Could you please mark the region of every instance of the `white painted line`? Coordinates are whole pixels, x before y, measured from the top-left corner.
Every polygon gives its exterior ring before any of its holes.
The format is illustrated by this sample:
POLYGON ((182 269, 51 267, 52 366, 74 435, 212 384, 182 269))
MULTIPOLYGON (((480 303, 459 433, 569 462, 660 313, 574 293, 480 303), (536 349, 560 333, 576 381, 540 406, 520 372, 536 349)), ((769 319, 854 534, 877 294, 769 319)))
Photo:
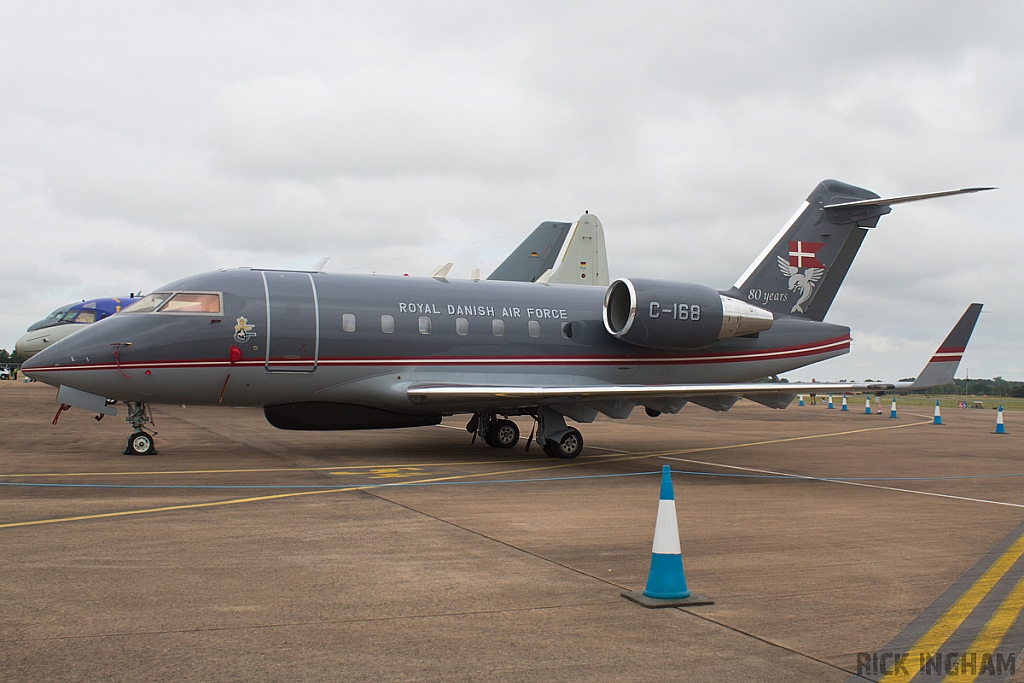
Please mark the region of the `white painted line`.
POLYGON ((738 470, 804 480, 848 485, 935 497, 1024 509, 1024 504, 1020 504, 932 492, 915 490, 871 484, 860 482, 833 479, 794 474, 761 469, 738 466, 673 457, 660 456, 661 459, 683 462, 727 469, 738 470))

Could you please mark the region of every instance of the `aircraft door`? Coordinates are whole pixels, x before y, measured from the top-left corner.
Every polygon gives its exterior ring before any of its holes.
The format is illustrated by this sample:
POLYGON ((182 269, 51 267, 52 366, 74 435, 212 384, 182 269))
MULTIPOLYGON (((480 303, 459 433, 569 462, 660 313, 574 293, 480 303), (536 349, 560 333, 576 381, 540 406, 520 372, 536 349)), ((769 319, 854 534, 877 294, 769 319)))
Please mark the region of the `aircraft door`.
POLYGON ((268 372, 313 372, 317 368, 319 336, 319 308, 315 285, 311 273, 262 271, 265 288, 268 314, 267 331, 268 340, 265 367, 268 372))

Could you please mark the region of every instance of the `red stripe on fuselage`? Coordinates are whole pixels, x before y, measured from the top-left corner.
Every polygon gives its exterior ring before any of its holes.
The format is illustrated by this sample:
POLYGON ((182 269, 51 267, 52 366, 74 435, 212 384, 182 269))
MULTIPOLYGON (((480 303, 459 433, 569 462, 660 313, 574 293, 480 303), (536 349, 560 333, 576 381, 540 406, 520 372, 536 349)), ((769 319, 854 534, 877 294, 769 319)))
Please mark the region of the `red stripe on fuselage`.
MULTIPOLYGON (((448 366, 455 365, 560 365, 591 366, 631 364, 658 365, 678 365, 765 361, 804 357, 842 350, 849 350, 851 338, 847 335, 807 344, 746 352, 734 351, 706 355, 633 357, 625 356, 527 356, 505 357, 496 356, 380 357, 320 358, 315 364, 326 367, 363 366, 428 365, 448 366)), ((129 362, 81 364, 32 369, 27 372, 40 372, 143 368, 151 369, 221 367, 263 367, 266 363, 265 359, 247 359, 232 363, 225 359, 170 360, 129 362)), ((294 360, 270 359, 277 366, 310 366, 314 359, 300 359, 294 360)))

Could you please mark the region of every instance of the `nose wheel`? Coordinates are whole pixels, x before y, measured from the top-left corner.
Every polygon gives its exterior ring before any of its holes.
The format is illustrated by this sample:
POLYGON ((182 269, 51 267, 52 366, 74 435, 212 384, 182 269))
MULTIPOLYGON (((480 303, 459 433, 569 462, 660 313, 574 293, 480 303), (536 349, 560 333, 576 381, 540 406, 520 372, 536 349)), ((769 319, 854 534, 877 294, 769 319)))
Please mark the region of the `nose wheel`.
POLYGON ((154 447, 153 436, 143 431, 138 431, 129 437, 127 446, 124 452, 125 455, 143 456, 146 455, 156 455, 157 453, 154 447))
POLYGON ((127 446, 123 454, 137 456, 157 454, 152 435, 144 430, 144 425, 154 425, 151 413, 147 404, 142 402, 135 403, 127 402, 128 414, 126 419, 133 428, 133 433, 128 439, 127 446))

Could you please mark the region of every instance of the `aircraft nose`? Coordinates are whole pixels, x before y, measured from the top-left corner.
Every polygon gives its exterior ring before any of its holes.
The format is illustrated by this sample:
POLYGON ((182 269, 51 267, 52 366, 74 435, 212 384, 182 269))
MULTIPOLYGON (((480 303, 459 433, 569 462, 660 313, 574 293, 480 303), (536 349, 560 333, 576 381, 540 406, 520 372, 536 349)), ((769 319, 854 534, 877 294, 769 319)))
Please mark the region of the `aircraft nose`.
POLYGON ((21 372, 26 376, 32 379, 56 386, 60 384, 61 376, 59 359, 63 341, 58 341, 43 349, 22 363, 21 372))

